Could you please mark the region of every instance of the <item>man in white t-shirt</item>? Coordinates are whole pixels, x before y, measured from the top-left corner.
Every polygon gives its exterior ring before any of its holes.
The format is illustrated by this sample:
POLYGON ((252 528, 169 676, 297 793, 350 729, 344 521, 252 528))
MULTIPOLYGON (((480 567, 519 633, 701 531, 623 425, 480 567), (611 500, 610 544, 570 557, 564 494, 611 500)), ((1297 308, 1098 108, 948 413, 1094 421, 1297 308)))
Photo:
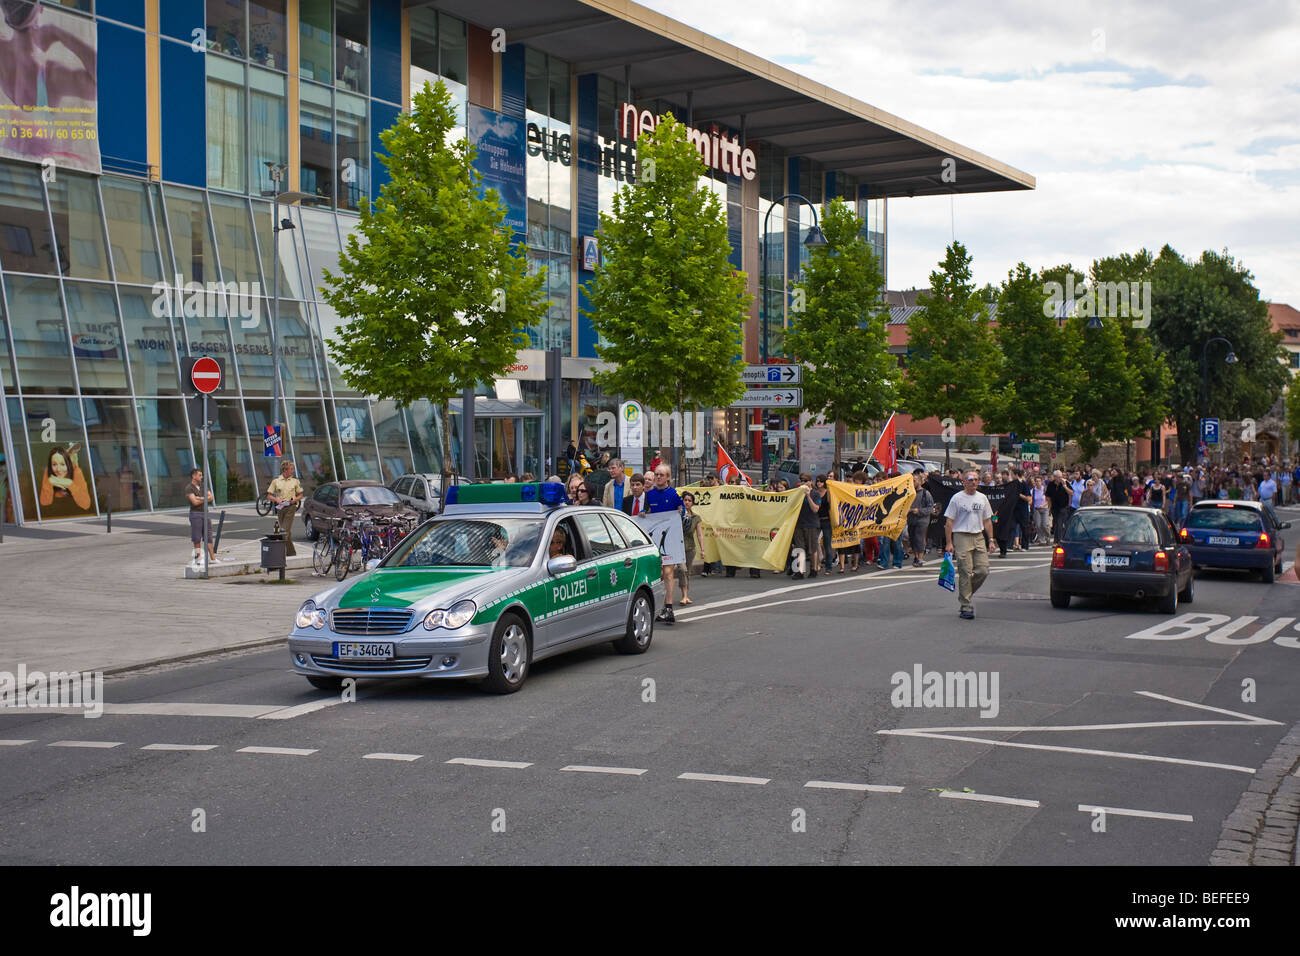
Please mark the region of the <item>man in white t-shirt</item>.
POLYGON ((958 593, 961 619, 971 619, 975 616, 972 601, 973 594, 983 584, 989 573, 989 565, 986 541, 993 536, 991 505, 986 496, 978 490, 978 476, 972 471, 964 475, 963 491, 953 495, 945 511, 946 527, 946 551, 954 555, 958 570, 958 593))

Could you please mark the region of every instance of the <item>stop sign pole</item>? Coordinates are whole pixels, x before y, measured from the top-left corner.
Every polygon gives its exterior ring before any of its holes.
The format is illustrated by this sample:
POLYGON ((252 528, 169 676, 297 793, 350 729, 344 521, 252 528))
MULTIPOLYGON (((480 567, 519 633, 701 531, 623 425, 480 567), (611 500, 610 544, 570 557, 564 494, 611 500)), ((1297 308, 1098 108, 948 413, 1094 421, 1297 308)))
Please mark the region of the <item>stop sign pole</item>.
POLYGON ((203 508, 202 530, 200 546, 202 557, 202 577, 206 579, 209 573, 209 510, 208 495, 212 480, 208 473, 209 408, 208 403, 209 395, 221 386, 224 369, 219 361, 207 356, 187 360, 188 376, 193 386, 202 396, 202 451, 203 471, 206 483, 199 490, 203 508))

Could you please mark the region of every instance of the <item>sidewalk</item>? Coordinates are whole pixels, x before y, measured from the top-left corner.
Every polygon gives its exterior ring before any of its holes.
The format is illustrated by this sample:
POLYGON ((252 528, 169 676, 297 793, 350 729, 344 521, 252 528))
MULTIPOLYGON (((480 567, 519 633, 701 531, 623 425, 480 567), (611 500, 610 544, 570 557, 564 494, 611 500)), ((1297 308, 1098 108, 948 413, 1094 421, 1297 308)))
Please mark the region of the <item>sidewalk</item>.
MULTIPOLYGON (((279 572, 220 577, 210 581, 186 580, 186 567, 192 557, 187 515, 183 512, 114 519, 112 534, 106 532, 103 519, 19 529, 7 525, 0 549, 0 670, 14 671, 21 661, 31 670, 115 671, 285 639, 291 626, 291 616, 301 602, 328 583, 307 570, 292 570, 285 575, 292 583, 273 583, 279 572)), ((270 522, 246 506, 228 508, 227 530, 220 543, 218 573, 260 565, 260 540, 231 534, 232 518, 247 526, 269 530, 270 522)), ((296 563, 310 564, 310 551, 299 543, 296 563)))

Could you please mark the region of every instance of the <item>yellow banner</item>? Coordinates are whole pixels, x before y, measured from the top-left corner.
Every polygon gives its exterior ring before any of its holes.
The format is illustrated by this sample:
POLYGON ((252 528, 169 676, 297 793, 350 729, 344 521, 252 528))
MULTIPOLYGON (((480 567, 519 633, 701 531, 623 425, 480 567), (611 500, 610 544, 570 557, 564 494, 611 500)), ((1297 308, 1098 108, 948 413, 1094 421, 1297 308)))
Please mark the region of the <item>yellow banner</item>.
POLYGON ((702 560, 708 562, 721 560, 727 566, 765 569, 780 571, 785 569, 791 541, 805 492, 799 489, 781 493, 771 493, 740 485, 720 485, 707 488, 694 485, 678 488, 678 493, 691 492, 695 500, 694 512, 700 516, 703 541, 702 560))
POLYGON ((835 548, 851 547, 864 538, 876 536, 896 538, 906 526, 907 516, 916 494, 911 475, 905 474, 873 484, 861 485, 830 480, 828 484, 831 495, 832 543, 835 548))

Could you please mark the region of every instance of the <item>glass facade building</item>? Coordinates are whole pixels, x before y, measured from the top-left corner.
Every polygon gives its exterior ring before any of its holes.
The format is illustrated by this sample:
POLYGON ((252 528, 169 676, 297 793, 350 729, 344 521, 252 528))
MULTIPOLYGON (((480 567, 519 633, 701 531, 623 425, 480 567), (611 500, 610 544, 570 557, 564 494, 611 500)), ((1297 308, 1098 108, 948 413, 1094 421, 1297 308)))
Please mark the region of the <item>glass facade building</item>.
MULTIPOLYGON (((595 445, 599 416, 620 401, 592 386, 599 342, 582 309, 591 263, 583 248, 619 188, 633 179, 635 146, 619 125, 623 102, 703 128, 690 89, 659 92, 628 81, 635 63, 587 62, 536 28, 521 42, 500 43, 466 3, 412 4, 397 0, 82 0, 40 6, 93 38, 98 172, 0 149, 0 436, 10 494, 4 519, 23 523, 97 514, 178 508, 201 445, 181 366, 186 357, 209 355, 224 360, 225 382, 215 401, 207 467, 218 504, 252 501, 278 467, 263 451, 263 428, 278 417, 307 488, 338 477, 391 481, 403 472, 441 469, 441 410, 424 401, 406 409, 350 390, 331 356, 330 340, 346 320, 325 303, 319 289, 357 223, 362 200, 377 197, 386 180, 380 137, 424 83, 442 80, 451 92, 462 136, 475 109, 520 121, 528 267, 546 272, 547 310, 509 373, 477 390, 486 401, 466 442, 480 474, 542 473, 557 444, 595 445), (560 434, 552 435, 545 353, 562 352, 560 434), (310 197, 279 211, 293 226, 275 231, 271 194, 277 187, 310 197), (285 406, 272 413, 273 378, 278 375, 285 406), (72 461, 73 482, 53 481, 72 461)), ((734 267, 747 273, 756 301, 736 359, 756 361, 755 330, 765 317, 778 356, 788 320, 786 281, 800 271, 811 215, 801 203, 773 205, 782 194, 796 192, 818 205, 838 195, 855 204, 883 264, 886 250, 885 195, 867 177, 747 134, 742 119, 710 121, 711 131, 755 148, 757 175, 713 168, 702 180, 726 208, 734 267), (760 255, 766 257, 770 289, 759 295, 760 255)), ((453 403, 453 455, 462 459, 459 403, 453 403)), ((742 416, 717 414, 716 430, 743 426, 742 416)), ((516 0, 519 17, 531 15, 528 0, 516 0)))

